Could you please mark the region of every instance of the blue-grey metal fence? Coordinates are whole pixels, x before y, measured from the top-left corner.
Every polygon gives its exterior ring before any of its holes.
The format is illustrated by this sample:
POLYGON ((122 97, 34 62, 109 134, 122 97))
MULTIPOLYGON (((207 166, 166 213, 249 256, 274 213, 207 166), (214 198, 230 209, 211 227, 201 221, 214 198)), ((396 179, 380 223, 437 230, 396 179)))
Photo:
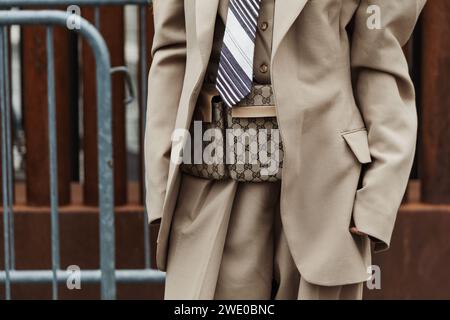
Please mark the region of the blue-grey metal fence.
MULTIPOLYGON (((54 53, 53 42, 53 25, 66 26, 68 19, 74 18, 71 14, 63 11, 45 10, 24 11, 12 10, 0 11, 0 93, 2 144, 2 166, 4 242, 4 271, 0 271, 0 283, 4 283, 6 300, 11 298, 11 283, 52 283, 53 298, 58 299, 58 283, 67 281, 68 272, 60 269, 60 256, 59 239, 56 132, 55 105, 55 85, 53 57, 54 53), (15 250, 13 241, 14 237, 13 214, 13 179, 11 154, 10 101, 9 93, 10 89, 9 76, 8 28, 12 25, 47 25, 47 58, 48 124, 50 161, 51 237, 52 270, 16 270, 14 263, 15 250)), ((165 274, 151 268, 149 238, 146 213, 144 209, 144 232, 145 269, 115 270, 114 214, 111 109, 111 72, 127 72, 127 68, 121 67, 111 68, 108 49, 102 36, 92 24, 80 17, 79 21, 80 27, 72 30, 84 37, 92 48, 96 62, 97 104, 98 111, 98 144, 100 235, 100 270, 81 270, 81 279, 82 283, 101 282, 101 294, 103 299, 114 299, 116 295, 116 282, 162 282, 165 274)), ((147 43, 145 9, 152 2, 148 0, 2 0, 0 8, 7 8, 27 6, 80 5, 90 5, 98 7, 102 5, 119 5, 132 4, 140 6, 140 65, 141 83, 140 92, 143 127, 145 127, 146 98, 147 94, 146 67, 147 43)), ((129 87, 129 96, 126 102, 135 97, 128 74, 126 80, 129 87)), ((99 14, 95 23, 99 25, 99 14)))

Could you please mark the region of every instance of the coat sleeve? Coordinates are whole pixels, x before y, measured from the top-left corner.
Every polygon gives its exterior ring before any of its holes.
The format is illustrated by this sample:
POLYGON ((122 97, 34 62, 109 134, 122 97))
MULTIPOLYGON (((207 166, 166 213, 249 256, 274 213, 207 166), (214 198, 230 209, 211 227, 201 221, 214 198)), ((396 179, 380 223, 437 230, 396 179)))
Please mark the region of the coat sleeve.
POLYGON ((407 62, 402 49, 409 39, 426 0, 361 0, 358 8, 355 14, 351 53, 351 63, 354 80, 355 97, 367 128, 370 152, 373 161, 364 173, 361 188, 357 191, 353 213, 354 226, 375 240, 375 251, 382 251, 389 247, 397 213, 406 189, 414 157, 417 133, 417 118, 414 87, 410 77, 407 62), (373 13, 381 15, 381 28, 371 28, 370 18, 373 13))
POLYGON ((186 37, 184 7, 184 0, 155 0, 154 5, 154 27, 155 31, 151 53, 153 59, 148 78, 148 91, 147 108, 144 143, 145 180, 146 192, 146 206, 150 223, 161 218, 163 203, 166 191, 170 157, 171 143, 171 137, 174 127, 184 78, 186 62, 186 37))

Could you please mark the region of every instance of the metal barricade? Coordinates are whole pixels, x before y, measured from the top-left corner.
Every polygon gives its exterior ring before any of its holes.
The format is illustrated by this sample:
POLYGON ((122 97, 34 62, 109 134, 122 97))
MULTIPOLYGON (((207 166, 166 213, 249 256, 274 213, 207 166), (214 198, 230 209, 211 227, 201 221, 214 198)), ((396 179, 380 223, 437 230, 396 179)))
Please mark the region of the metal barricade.
MULTIPOLYGON (((53 31, 54 26, 66 26, 68 19, 74 18, 68 13, 63 11, 47 10, 0 10, 0 90, 2 153, 3 216, 4 254, 4 271, 0 271, 0 283, 4 283, 6 300, 11 298, 11 283, 52 283, 53 300, 58 298, 58 283, 67 281, 67 271, 60 269, 60 261, 58 207, 58 194, 55 104, 55 93, 53 31), (8 27, 14 25, 46 25, 47 70, 48 124, 50 163, 51 248, 52 270, 15 270, 15 260, 13 208, 13 196, 14 184, 11 154, 10 99, 9 66, 10 57, 9 52, 8 27)), ((111 73, 125 70, 121 67, 111 68, 109 52, 104 39, 96 28, 86 20, 79 17, 80 27, 72 30, 79 33, 89 44, 93 52, 96 63, 98 147, 100 234, 100 270, 81 270, 81 280, 85 283, 101 283, 101 299, 114 299, 116 295, 116 282, 130 283, 135 282, 164 282, 164 273, 151 269, 149 238, 147 215, 144 209, 145 269, 115 270, 114 192, 113 186, 111 91, 111 73)), ((140 6, 141 21, 140 30, 140 57, 146 57, 146 29, 145 8, 152 1, 146 0, 1 0, 0 9, 26 6, 95 5, 97 13, 99 5, 119 5, 132 4, 140 6)), ((147 88, 145 59, 141 59, 140 68, 141 82, 140 93, 142 114, 145 115, 147 88)), ((96 14, 96 25, 100 22, 96 14)), ((145 127, 145 116, 141 118, 145 127)))

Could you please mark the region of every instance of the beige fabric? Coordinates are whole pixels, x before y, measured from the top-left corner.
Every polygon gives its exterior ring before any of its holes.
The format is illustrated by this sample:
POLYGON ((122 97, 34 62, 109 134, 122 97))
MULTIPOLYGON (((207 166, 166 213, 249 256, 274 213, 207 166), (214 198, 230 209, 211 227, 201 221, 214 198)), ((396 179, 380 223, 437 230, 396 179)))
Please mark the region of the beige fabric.
POLYGON ((270 106, 262 105, 262 106, 240 107, 234 107, 231 112, 232 112, 232 117, 239 118, 248 118, 269 117, 276 117, 276 106, 270 106))
POLYGON ((231 180, 224 181, 203 179, 183 174, 182 186, 171 230, 170 243, 170 250, 168 250, 168 260, 166 273, 165 294, 165 299, 209 299, 213 298, 224 243, 233 202, 229 200, 234 198, 238 182, 231 180))
POLYGON ((212 112, 212 104, 214 97, 219 96, 218 90, 214 87, 216 86, 210 84, 208 85, 205 84, 202 89, 199 95, 196 108, 198 108, 198 110, 201 116, 201 120, 204 122, 211 123, 213 119, 212 112))
MULTIPOLYGON (((333 286, 361 282, 367 278, 367 267, 370 262, 369 241, 367 237, 355 238, 347 231, 352 220, 360 230, 379 240, 378 249, 386 249, 389 245, 397 212, 407 184, 415 150, 417 124, 414 90, 402 48, 409 38, 425 0, 275 0, 271 61, 271 79, 277 103, 277 112, 285 153, 280 199, 281 217, 288 246, 297 267, 305 281, 318 285, 333 286), (382 25, 380 29, 368 29, 368 7, 375 4, 380 9, 382 25), (351 135, 358 135, 358 142, 349 147, 351 135), (368 163, 363 171, 361 160, 368 163), (346 30, 353 30, 350 38, 346 30), (353 28, 347 28, 352 20, 353 28)), ((157 248, 157 265, 162 270, 166 270, 169 234, 181 180, 178 161, 181 145, 179 140, 171 141, 173 129, 188 129, 199 92, 203 83, 214 40, 214 32, 219 0, 155 0, 155 34, 152 51, 153 61, 149 75, 148 106, 145 138, 146 202, 150 222, 162 217, 157 248)), ((220 207, 229 205, 229 199, 224 198, 213 205, 220 207)))
POLYGON ((237 183, 233 181, 214 181, 183 175, 177 207, 174 214, 170 242, 165 295, 165 299, 262 299, 362 299, 362 284, 326 287, 310 284, 301 277, 290 253, 284 234, 279 212, 280 183, 237 183), (225 197, 230 205, 220 206, 225 197))

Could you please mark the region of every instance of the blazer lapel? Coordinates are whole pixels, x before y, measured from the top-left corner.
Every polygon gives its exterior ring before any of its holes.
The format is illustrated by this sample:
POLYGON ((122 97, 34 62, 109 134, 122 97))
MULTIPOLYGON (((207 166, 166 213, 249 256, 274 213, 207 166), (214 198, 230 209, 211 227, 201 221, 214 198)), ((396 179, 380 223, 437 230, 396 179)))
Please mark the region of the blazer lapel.
POLYGON ((273 34, 272 55, 272 62, 281 42, 286 34, 309 0, 276 0, 275 3, 274 26, 273 34))
POLYGON ((195 0, 195 9, 196 31, 197 41, 199 45, 199 49, 202 61, 205 68, 209 60, 209 54, 212 48, 213 37, 214 35, 215 20, 217 15, 219 0, 195 0))

